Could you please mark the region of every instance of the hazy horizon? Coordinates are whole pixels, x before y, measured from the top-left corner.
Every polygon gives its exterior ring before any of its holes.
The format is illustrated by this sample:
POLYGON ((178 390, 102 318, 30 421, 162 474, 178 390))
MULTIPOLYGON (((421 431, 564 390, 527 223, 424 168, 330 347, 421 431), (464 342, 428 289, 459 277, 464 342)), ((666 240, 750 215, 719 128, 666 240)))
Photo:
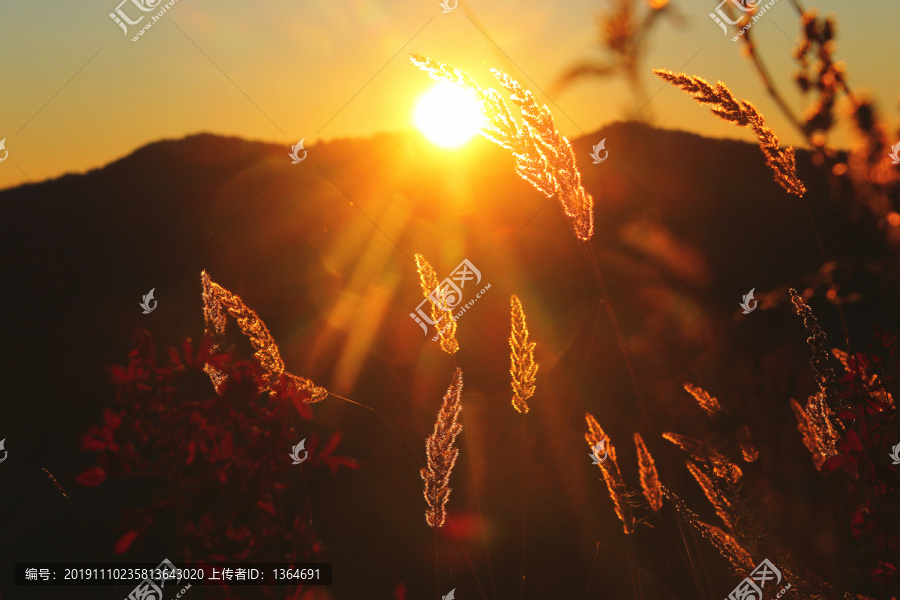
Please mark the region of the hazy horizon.
MULTIPOLYGON (((129 36, 108 16, 118 7, 116 1, 92 0, 78 6, 15 3, 0 9, 0 48, 13 57, 0 98, 3 107, 0 134, 10 155, 0 166, 0 189, 101 167, 151 142, 205 133, 290 145, 303 138, 308 147, 322 141, 412 129, 412 105, 433 82, 408 63, 410 50, 465 69, 480 83, 496 87, 488 69, 506 70, 551 107, 561 132, 573 138, 613 122, 638 118, 665 129, 679 129, 709 136, 751 140, 752 134, 717 120, 649 72, 653 68, 666 68, 726 81, 736 95, 756 103, 784 143, 805 147, 800 136, 777 110, 740 48, 707 17, 717 3, 670 2, 686 19, 682 29, 665 20, 651 32, 642 71, 649 100, 641 111, 624 78, 583 79, 549 99, 544 93, 567 67, 587 59, 609 60, 596 43, 595 17, 608 3, 573 0, 563 10, 532 0, 475 5, 460 1, 458 9, 444 15, 437 1, 384 3, 362 0, 341 4, 314 3, 255 11, 234 1, 179 0, 136 42, 130 41, 144 23, 128 26, 129 36)), ((890 124, 900 93, 900 66, 866 58, 883 54, 877 40, 888 39, 887 27, 900 16, 900 7, 881 1, 850 7, 828 0, 818 3, 824 13, 835 11, 839 23, 837 57, 845 62, 853 91, 868 91, 890 124)), ((799 33, 799 21, 790 1, 776 2, 751 30, 779 88, 796 113, 807 105, 790 79, 797 63, 789 57, 799 33)), ((853 142, 841 133, 829 140, 838 147, 853 142)), ((846 114, 846 99, 838 98, 838 114, 846 114)))

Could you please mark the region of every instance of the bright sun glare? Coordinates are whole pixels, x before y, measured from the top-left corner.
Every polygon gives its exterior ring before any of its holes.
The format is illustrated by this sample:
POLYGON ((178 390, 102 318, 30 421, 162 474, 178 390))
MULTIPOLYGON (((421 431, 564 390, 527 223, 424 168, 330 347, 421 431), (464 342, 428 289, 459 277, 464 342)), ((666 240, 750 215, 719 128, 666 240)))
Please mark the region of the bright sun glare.
POLYGON ((432 142, 443 147, 454 148, 461 146, 480 131, 484 120, 480 103, 472 92, 446 81, 439 81, 420 98, 415 109, 414 120, 417 127, 432 142))

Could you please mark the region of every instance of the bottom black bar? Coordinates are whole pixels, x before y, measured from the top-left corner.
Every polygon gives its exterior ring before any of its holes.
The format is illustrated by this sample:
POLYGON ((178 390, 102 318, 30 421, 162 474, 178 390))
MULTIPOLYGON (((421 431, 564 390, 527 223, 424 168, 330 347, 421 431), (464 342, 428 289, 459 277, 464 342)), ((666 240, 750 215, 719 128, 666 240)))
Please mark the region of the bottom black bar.
POLYGON ((33 586, 56 585, 118 585, 127 584, 144 585, 149 590, 166 590, 188 585, 332 585, 332 563, 195 563, 175 565, 167 559, 158 564, 146 563, 122 563, 113 565, 101 563, 41 563, 35 562, 15 564, 15 581, 17 585, 33 586))

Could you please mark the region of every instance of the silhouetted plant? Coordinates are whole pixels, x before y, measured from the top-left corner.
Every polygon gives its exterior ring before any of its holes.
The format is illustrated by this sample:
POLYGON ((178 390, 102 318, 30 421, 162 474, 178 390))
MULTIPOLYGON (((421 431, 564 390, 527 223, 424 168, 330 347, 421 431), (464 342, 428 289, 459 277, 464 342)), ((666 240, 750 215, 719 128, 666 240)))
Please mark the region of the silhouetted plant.
MULTIPOLYGON (((257 363, 236 359, 233 355, 210 352, 212 342, 208 337, 196 347, 187 339, 181 350, 169 349, 164 359, 159 361, 151 335, 140 329, 126 365, 109 367, 110 381, 117 387, 114 406, 103 410, 103 423, 91 426, 82 439, 82 449, 97 454, 97 464, 84 471, 76 480, 83 486, 96 486, 109 478, 134 478, 151 482, 154 489, 143 506, 125 511, 124 530, 113 551, 120 555, 141 544, 150 528, 174 521, 180 555, 171 558, 177 564, 204 562, 312 562, 321 558, 323 548, 310 525, 300 475, 289 456, 291 445, 306 437, 308 457, 302 468, 324 465, 335 472, 341 467, 358 468, 358 463, 349 457, 334 454, 341 435, 335 430, 323 444, 317 432, 308 434, 296 427, 313 419, 307 390, 300 389, 284 374, 263 393, 265 372, 257 363), (206 372, 211 367, 225 376, 217 395, 206 372)), ((274 586, 267 588, 204 588, 204 593, 216 597, 284 597, 301 598, 299 588, 274 586)))

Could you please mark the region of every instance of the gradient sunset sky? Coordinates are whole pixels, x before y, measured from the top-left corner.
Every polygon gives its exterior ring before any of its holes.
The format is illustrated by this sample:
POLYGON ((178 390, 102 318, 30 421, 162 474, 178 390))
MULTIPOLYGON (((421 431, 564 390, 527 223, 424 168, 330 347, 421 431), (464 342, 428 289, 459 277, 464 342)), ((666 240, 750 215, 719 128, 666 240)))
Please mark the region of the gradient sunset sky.
MULTIPOLYGON (((636 111, 633 95, 621 78, 581 81, 549 99, 543 93, 566 67, 585 59, 608 59, 596 43, 595 16, 612 3, 598 0, 460 0, 458 9, 444 15, 436 0, 272 0, 265 2, 229 0, 179 0, 135 43, 130 39, 148 19, 124 32, 109 16, 121 0, 84 0, 77 2, 14 0, 0 5, 0 47, 3 57, 0 97, 0 139, 5 138, 10 157, 0 165, 0 189, 103 166, 150 142, 204 132, 285 144, 286 151, 302 137, 308 150, 322 140, 412 129, 412 106, 433 81, 409 64, 409 50, 466 69, 481 85, 497 87, 487 70, 493 66, 507 71, 550 106, 560 130, 571 138, 589 133, 611 121, 631 119, 636 111)), ((737 96, 755 102, 785 144, 804 145, 768 97, 736 43, 708 17, 718 0, 671 0, 688 21, 683 29, 664 21, 654 29, 646 55, 644 80, 652 99, 641 114, 660 127, 694 131, 713 136, 751 139, 751 134, 714 119, 708 111, 650 73, 651 68, 667 68, 726 82, 737 96)), ((895 134, 900 94, 900 58, 895 41, 900 20, 900 3, 883 0, 860 2, 825 0, 804 4, 838 16, 838 58, 846 62, 853 91, 868 91, 895 134)), ((799 20, 790 0, 778 0, 751 30, 788 103, 799 112, 806 104, 790 79, 798 66, 790 55, 799 36, 799 20)), ((122 8, 134 18, 141 14, 129 1, 122 8)), ((834 137, 838 146, 852 143, 852 138, 834 137)), ((846 100, 837 105, 844 115, 846 100)))

